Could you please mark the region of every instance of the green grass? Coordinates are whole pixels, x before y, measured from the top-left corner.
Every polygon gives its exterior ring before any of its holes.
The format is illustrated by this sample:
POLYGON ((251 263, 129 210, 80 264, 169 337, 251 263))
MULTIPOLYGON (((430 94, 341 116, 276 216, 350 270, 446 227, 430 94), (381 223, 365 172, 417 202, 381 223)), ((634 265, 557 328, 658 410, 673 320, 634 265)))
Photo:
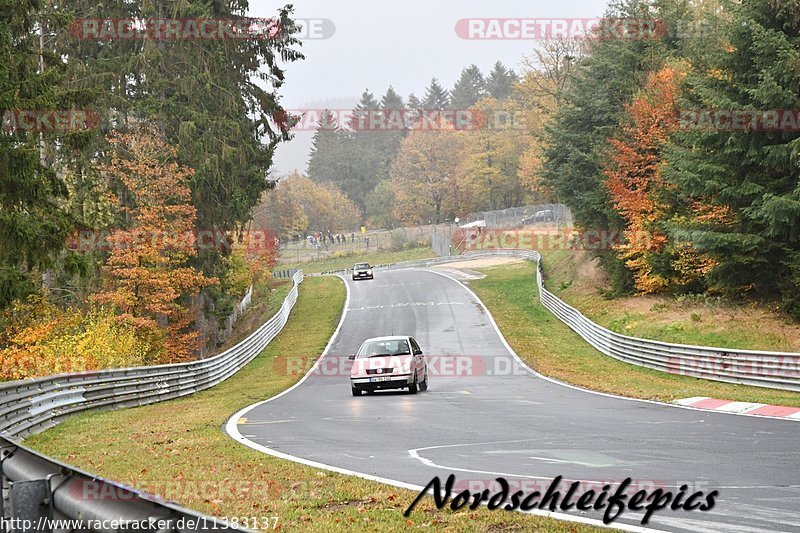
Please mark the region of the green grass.
POLYGON ((508 342, 520 356, 533 368, 545 375, 589 389, 632 397, 665 401, 697 396, 704 396, 741 401, 793 406, 800 406, 800 393, 716 382, 661 372, 621 362, 595 350, 539 303, 535 279, 535 267, 533 262, 525 262, 481 270, 488 276, 469 284, 489 309, 508 342))
POLYGON ((219 348, 218 353, 223 351, 242 341, 264 323, 266 319, 274 315, 281 307, 292 286, 292 281, 287 278, 278 278, 263 281, 253 288, 252 303, 238 319, 234 325, 231 337, 219 348))
POLYGON ((284 355, 302 357, 309 365, 324 348, 337 323, 346 295, 341 281, 332 277, 307 278, 300 288, 300 295, 287 326, 250 365, 219 386, 183 399, 137 408, 88 414, 70 419, 62 424, 28 440, 27 444, 42 452, 102 476, 121 481, 173 499, 186 506, 221 517, 279 517, 279 527, 284 530, 323 531, 357 530, 378 531, 409 529, 431 531, 511 531, 588 532, 597 528, 515 513, 488 510, 462 511, 436 510, 430 497, 421 503, 408 520, 401 515, 417 493, 353 477, 320 470, 268 456, 236 443, 221 431, 228 418, 239 409, 285 390, 301 377, 280 370, 284 355), (235 488, 221 494, 217 487, 235 488))
POLYGON ((277 269, 300 268, 306 273, 315 273, 352 268, 356 262, 365 261, 375 265, 430 258, 435 256, 430 247, 421 247, 398 251, 383 251, 347 253, 335 253, 330 257, 322 260, 299 263, 291 263, 281 264, 277 269))
POLYGON ((752 302, 737 302, 707 295, 671 296, 642 296, 608 299, 603 296, 602 290, 607 288, 603 281, 592 277, 594 268, 590 268, 586 255, 568 251, 549 251, 543 253, 543 269, 547 288, 595 322, 613 331, 627 335, 674 343, 742 349, 791 352, 800 351, 800 325, 776 310, 774 306, 752 302))

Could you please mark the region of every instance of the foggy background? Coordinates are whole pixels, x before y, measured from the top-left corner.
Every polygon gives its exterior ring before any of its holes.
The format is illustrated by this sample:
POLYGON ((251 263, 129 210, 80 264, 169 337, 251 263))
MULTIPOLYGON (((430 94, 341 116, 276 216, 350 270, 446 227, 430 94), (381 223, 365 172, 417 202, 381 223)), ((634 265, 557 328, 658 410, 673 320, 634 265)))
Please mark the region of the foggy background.
MULTIPOLYGON (((556 3, 540 0, 408 0, 401 2, 354 0, 305 0, 294 4, 296 18, 328 18, 336 24, 336 31, 330 39, 306 39, 300 49, 307 59, 285 66, 287 82, 281 90, 283 106, 287 108, 352 108, 367 87, 378 100, 391 84, 405 100, 411 91, 421 98, 432 77, 437 77, 444 88, 451 89, 463 68, 474 62, 485 75, 498 59, 519 74, 522 55, 529 55, 536 42, 521 40, 465 40, 456 36, 455 25, 460 18, 590 18, 602 16, 607 0, 569 0, 556 3)), ((313 131, 299 131, 291 142, 279 144, 272 173, 275 177, 285 175, 296 169, 304 172, 313 131)), ((271 17, 286 1, 250 0, 250 15, 254 17, 271 17)))

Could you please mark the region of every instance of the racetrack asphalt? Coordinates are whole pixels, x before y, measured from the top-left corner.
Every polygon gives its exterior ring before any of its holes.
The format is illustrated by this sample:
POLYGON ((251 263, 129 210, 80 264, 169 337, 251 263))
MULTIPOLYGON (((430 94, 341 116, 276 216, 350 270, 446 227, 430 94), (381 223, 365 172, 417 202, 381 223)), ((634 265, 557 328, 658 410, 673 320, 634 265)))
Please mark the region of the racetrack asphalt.
MULTIPOLYGON (((708 412, 591 393, 541 378, 522 366, 508 348, 482 304, 460 282, 425 268, 375 272, 375 280, 354 282, 346 278, 349 294, 345 315, 318 368, 291 391, 238 413, 229 425, 235 438, 253 447, 388 480, 424 487, 435 476, 457 475, 458 488, 484 489, 499 475, 527 493, 547 487, 555 476, 562 476, 561 494, 572 480, 583 480, 573 502, 583 491, 611 484, 611 491, 625 478, 632 478, 632 490, 661 488, 677 493, 679 485, 689 484, 689 492, 719 490, 714 509, 705 512, 663 509, 652 515, 648 527, 660 530, 711 532, 800 531, 800 422, 708 412), (431 365, 430 390, 416 394, 388 391, 357 397, 350 396, 348 355, 355 353, 364 338, 403 333, 416 337, 431 365)), ((639 526, 643 513, 626 510, 614 524, 639 526)), ((602 518, 602 511, 583 512, 573 508, 565 514, 593 519, 602 518)))

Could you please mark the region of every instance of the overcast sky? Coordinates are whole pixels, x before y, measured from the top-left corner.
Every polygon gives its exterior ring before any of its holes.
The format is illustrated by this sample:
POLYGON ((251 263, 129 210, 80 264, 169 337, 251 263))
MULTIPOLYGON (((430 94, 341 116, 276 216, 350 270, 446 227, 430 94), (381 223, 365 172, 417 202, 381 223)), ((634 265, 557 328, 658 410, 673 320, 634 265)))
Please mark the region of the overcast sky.
MULTIPOLYGON (((451 88, 463 67, 475 62, 485 74, 497 60, 518 71, 523 55, 529 55, 536 41, 516 40, 469 40, 460 38, 455 31, 456 21, 465 18, 592 18, 602 16, 607 0, 565 0, 558 2, 539 0, 405 0, 401 2, 382 0, 298 0, 295 4, 295 16, 300 19, 328 19, 335 24, 335 33, 328 39, 306 39, 301 49, 307 59, 287 66, 287 82, 281 91, 285 108, 350 108, 367 87, 379 98, 391 84, 405 99, 411 91, 421 97, 431 78, 436 76, 447 89, 451 88)), ((279 146, 274 171, 275 175, 283 175, 296 168, 305 169, 311 133, 299 133, 294 140, 279 146)), ((250 15, 254 17, 270 17, 287 1, 250 0, 250 15)))

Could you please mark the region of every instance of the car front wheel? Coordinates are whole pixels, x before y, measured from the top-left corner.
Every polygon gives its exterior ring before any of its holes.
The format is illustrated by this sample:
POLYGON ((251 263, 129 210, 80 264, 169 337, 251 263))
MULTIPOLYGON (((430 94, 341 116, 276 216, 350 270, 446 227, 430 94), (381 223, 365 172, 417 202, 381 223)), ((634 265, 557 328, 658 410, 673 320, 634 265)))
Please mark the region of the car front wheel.
POLYGON ((360 396, 364 393, 363 392, 362 390, 355 387, 351 387, 351 392, 353 396, 360 396))
POLYGON ((414 381, 413 383, 409 385, 409 391, 411 394, 415 394, 418 392, 418 388, 417 379, 415 375, 414 381))

